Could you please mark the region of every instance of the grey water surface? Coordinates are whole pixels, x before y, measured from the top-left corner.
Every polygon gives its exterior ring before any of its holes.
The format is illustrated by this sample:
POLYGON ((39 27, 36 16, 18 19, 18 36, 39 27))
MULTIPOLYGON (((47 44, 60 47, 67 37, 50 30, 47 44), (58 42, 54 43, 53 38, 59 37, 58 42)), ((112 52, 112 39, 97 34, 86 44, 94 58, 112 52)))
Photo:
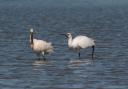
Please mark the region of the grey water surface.
POLYGON ((0 0, 0 89, 128 89, 128 0, 0 0), (91 47, 84 50, 81 50, 81 58, 78 62, 78 54, 68 49, 67 45, 67 41, 65 37, 59 34, 67 32, 71 32, 74 38, 77 35, 85 35, 95 39, 96 43, 95 56, 95 60, 91 60, 91 47), (54 47, 54 52, 51 54, 46 56, 47 62, 39 61, 36 55, 32 51, 29 47, 29 29, 34 27, 34 37, 52 42, 54 47))

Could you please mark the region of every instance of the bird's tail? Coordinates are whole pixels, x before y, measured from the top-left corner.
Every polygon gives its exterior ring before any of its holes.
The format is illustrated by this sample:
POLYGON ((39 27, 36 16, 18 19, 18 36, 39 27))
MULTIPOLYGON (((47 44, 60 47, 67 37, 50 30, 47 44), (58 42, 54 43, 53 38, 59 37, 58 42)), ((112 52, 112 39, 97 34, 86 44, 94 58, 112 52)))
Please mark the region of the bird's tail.
POLYGON ((47 53, 52 53, 54 48, 53 49, 52 43, 48 43, 47 47, 48 47, 47 53))

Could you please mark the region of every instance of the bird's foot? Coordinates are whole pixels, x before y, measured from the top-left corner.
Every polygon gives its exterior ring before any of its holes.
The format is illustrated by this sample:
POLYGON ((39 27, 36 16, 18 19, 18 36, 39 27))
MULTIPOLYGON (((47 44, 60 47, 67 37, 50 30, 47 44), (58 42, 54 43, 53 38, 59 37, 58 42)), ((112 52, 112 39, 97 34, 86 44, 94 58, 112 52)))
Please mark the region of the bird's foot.
POLYGON ((46 58, 43 58, 44 61, 46 61, 46 58))
POLYGON ((38 58, 38 60, 41 60, 41 58, 38 58))

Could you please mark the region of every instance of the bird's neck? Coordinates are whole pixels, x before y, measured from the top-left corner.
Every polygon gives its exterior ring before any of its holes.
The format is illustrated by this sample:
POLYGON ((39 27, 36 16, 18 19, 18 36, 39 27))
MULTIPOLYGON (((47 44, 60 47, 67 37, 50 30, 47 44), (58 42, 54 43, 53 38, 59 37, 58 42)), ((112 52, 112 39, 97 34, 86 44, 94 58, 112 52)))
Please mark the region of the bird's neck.
POLYGON ((33 33, 30 33, 30 45, 33 45, 33 33))
POLYGON ((68 39, 68 45, 70 49, 72 46, 72 37, 71 37, 69 38, 68 39))

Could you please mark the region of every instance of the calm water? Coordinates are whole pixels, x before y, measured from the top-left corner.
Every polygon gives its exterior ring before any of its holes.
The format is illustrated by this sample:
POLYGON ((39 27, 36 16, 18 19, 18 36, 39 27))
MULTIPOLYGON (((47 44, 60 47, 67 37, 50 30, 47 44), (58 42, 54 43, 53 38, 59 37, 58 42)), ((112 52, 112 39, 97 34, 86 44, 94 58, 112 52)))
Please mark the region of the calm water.
POLYGON ((101 0, 95 0, 95 2, 92 0, 31 0, 0 0, 0 89, 128 89, 128 0, 121 0, 117 3, 116 0, 107 0, 109 1, 101 0), (81 63, 77 63, 74 61, 78 61, 78 54, 68 49, 65 37, 58 34, 70 32, 75 36, 79 34, 86 35, 95 39, 96 41, 95 59, 93 62, 91 59, 91 48, 85 49, 87 50, 82 50, 81 55, 82 56, 81 63), (35 30, 34 38, 38 38, 50 41, 54 44, 54 53, 46 56, 48 62, 38 61, 36 56, 29 47, 28 40, 29 42, 29 30, 32 26, 35 30))

